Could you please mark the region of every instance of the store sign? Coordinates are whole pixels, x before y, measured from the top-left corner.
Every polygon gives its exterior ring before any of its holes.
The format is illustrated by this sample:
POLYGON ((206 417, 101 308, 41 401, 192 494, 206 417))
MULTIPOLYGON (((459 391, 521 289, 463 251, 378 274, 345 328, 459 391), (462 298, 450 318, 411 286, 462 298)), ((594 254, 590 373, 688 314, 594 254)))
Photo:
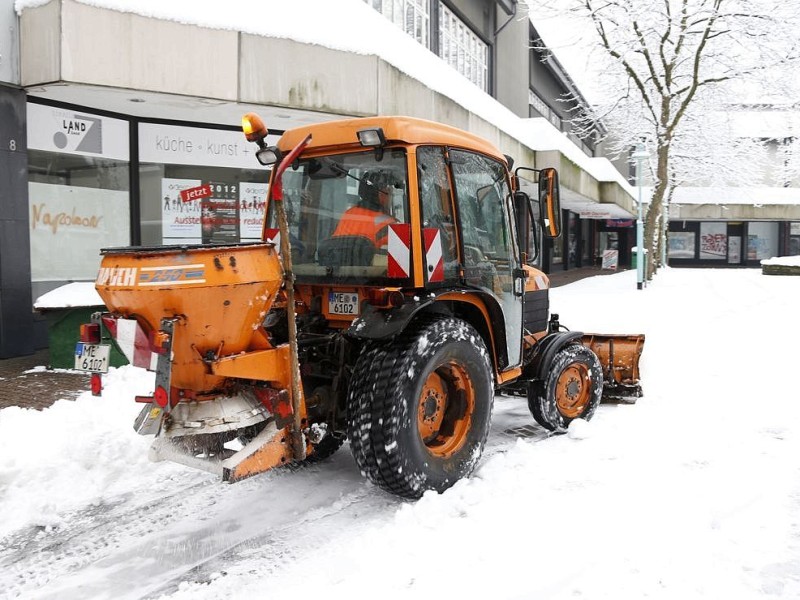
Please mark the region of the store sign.
POLYGON ((99 157, 129 161, 129 126, 127 121, 95 115, 71 109, 27 103, 27 124, 28 148, 38 150, 99 157))
MULTIPOLYGON (((255 158, 256 145, 247 141, 241 131, 233 131, 143 123, 139 127, 139 152, 141 162, 154 163, 225 167, 245 169, 266 169, 255 158)), ((279 136, 268 136, 267 142, 274 145, 277 141, 279 136)))
POLYGON ((614 216, 611 212, 607 210, 597 209, 593 209, 589 210, 583 210, 578 212, 580 218, 585 219, 610 219, 614 216))

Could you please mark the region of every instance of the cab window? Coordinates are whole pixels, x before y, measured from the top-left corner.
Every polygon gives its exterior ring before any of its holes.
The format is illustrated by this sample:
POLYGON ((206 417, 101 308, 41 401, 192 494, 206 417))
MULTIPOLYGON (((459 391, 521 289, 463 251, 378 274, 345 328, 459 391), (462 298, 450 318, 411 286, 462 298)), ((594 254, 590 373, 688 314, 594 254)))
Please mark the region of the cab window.
POLYGON ((444 270, 444 281, 455 279, 458 273, 457 250, 457 241, 450 183, 443 148, 439 147, 418 147, 416 152, 419 193, 422 211, 422 225, 424 229, 432 229, 438 232, 441 247, 444 270))

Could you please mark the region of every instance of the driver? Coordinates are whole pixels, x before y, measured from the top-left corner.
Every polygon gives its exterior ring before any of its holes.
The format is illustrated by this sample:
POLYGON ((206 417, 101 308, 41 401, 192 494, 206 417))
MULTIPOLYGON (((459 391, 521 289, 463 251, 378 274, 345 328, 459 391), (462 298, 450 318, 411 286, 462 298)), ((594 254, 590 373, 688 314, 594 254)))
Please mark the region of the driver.
POLYGON ((400 222, 390 215, 391 191, 393 180, 392 175, 384 171, 367 171, 359 182, 359 201, 343 214, 331 237, 358 236, 369 239, 378 248, 385 247, 388 243, 388 225, 400 222))

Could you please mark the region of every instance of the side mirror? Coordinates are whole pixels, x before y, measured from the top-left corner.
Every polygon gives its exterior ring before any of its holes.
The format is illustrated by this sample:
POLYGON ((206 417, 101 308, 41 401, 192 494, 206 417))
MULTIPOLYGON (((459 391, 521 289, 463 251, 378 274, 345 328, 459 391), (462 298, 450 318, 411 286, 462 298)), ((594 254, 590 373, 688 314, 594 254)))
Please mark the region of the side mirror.
POLYGON ((540 171, 538 184, 540 215, 540 221, 544 235, 549 238, 559 238, 561 231, 561 216, 558 174, 554 168, 545 168, 540 171))

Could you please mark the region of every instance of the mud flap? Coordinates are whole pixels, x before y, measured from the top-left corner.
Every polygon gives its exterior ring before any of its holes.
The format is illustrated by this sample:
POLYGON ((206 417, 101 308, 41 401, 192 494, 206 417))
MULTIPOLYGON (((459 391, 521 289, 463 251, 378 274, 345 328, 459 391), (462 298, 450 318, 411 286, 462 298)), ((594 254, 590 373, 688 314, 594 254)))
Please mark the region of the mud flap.
POLYGON ((161 429, 165 415, 170 412, 171 406, 169 399, 169 394, 171 382, 171 371, 172 367, 171 356, 175 319, 164 318, 161 322, 161 331, 167 336, 164 341, 164 346, 161 353, 157 355, 155 384, 156 389, 161 388, 167 392, 167 399, 163 408, 155 402, 155 396, 136 396, 137 402, 148 402, 137 417, 134 423, 134 430, 141 435, 158 435, 161 429))
POLYGON ((156 435, 160 432, 163 421, 164 411, 153 402, 144 407, 134 422, 134 430, 141 435, 156 435))

